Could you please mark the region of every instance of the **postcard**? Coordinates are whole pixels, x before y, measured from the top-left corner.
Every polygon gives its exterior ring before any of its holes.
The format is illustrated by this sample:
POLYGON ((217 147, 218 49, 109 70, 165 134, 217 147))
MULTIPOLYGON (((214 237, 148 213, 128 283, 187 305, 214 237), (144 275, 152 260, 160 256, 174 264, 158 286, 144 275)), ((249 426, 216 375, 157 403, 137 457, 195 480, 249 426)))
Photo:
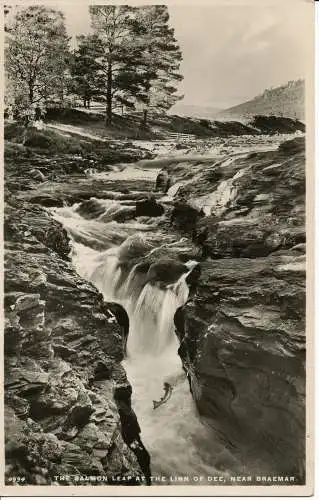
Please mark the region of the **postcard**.
POLYGON ((3 315, 3 412, 1 494, 8 496, 184 496, 310 496, 313 492, 314 456, 314 348, 314 2, 310 0, 252 0, 84 2, 42 0, 3 3, 4 78, 3 135, 4 162, 3 193, 4 274, 3 315))

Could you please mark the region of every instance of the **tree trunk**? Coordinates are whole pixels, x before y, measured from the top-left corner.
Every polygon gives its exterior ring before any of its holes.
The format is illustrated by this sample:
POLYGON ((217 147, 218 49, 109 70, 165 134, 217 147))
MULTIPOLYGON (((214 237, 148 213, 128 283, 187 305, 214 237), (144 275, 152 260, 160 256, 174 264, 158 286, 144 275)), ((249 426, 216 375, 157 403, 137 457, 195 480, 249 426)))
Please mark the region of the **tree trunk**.
POLYGON ((87 108, 90 109, 90 99, 88 99, 87 104, 87 108))
POLYGON ((60 104, 62 108, 64 104, 64 89, 62 85, 60 92, 60 104))
POLYGON ((23 120, 25 127, 29 127, 28 126, 30 122, 33 118, 31 115, 31 113, 34 97, 34 91, 33 82, 31 81, 28 82, 29 92, 29 107, 26 111, 25 116, 24 114, 23 120))
POLYGON ((108 62, 107 75, 107 84, 106 105, 106 123, 111 123, 112 119, 112 65, 111 61, 108 62))
POLYGON ((147 126, 147 118, 148 110, 146 109, 144 109, 143 113, 143 117, 142 126, 145 127, 147 126))
POLYGON ((29 100, 30 106, 33 104, 34 94, 33 84, 29 84, 29 100))

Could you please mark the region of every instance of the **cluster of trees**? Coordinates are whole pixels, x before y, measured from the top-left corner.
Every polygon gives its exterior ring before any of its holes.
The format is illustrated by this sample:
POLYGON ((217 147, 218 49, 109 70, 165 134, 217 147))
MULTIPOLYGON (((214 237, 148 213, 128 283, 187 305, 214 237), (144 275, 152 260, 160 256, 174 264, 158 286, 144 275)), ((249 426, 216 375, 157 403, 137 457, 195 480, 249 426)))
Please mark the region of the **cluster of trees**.
POLYGON ((182 54, 169 21, 168 6, 154 5, 140 7, 108 5, 94 5, 89 7, 92 31, 89 35, 77 36, 77 49, 70 51, 70 41, 65 26, 64 17, 61 12, 42 6, 30 6, 13 13, 9 7, 5 7, 6 52, 5 57, 6 79, 6 100, 12 102, 17 114, 42 106, 47 106, 49 102, 58 102, 63 106, 72 95, 80 98, 86 108, 93 101, 105 103, 106 121, 111 122, 114 110, 120 106, 130 109, 134 109, 141 104, 144 111, 143 121, 146 125, 148 110, 152 108, 167 110, 181 97, 177 92, 177 84, 183 78, 179 72, 182 54))

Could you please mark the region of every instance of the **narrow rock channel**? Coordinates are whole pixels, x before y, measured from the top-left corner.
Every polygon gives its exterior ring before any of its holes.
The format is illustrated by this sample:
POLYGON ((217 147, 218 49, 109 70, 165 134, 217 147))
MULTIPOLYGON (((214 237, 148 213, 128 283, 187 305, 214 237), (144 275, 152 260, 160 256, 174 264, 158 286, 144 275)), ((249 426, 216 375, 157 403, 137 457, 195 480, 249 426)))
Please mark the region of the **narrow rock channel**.
MULTIPOLYGON (((145 214, 134 221, 116 223, 117 217, 131 207, 130 200, 96 199, 66 208, 54 209, 54 216, 72 234, 72 260, 79 274, 92 283, 103 293, 105 301, 122 305, 128 314, 130 323, 127 344, 127 356, 123 363, 129 380, 133 388, 132 404, 142 430, 142 439, 151 456, 153 484, 171 484, 178 481, 177 477, 188 477, 188 482, 195 484, 197 475, 204 475, 208 485, 208 476, 220 472, 214 465, 226 456, 226 463, 236 463, 236 457, 231 457, 211 427, 201 420, 191 395, 188 381, 178 352, 179 342, 175 332, 174 319, 176 311, 186 303, 189 295, 187 280, 199 263, 193 258, 197 250, 189 239, 180 237, 160 227, 164 220, 159 217, 157 224, 146 212, 152 213, 151 204, 144 204, 145 214), (160 400, 165 382, 173 389, 168 401, 154 409, 153 401, 160 400), (103 238, 105 250, 95 250, 98 246, 95 235, 103 222, 103 238), (190 258, 186 260, 187 252, 190 258)), ((226 466, 223 474, 228 475, 235 470, 226 466)), ((153 175, 153 183, 149 188, 154 190, 157 168, 153 175)), ((145 179, 145 172, 136 170, 133 177, 139 174, 145 179)), ((132 178, 132 167, 127 173, 126 181, 132 178)), ((134 202, 141 212, 141 202, 134 202)), ((121 178, 125 180, 125 173, 121 172, 121 178)))
MULTIPOLYGON (((199 476, 206 485, 215 474, 228 482, 233 475, 271 473, 280 467, 280 473, 294 476, 299 484, 304 481, 304 301, 305 297, 304 156, 303 137, 279 145, 254 147, 249 151, 229 151, 229 155, 183 155, 116 167, 106 173, 91 173, 85 178, 45 183, 8 197, 6 215, 6 389, 8 437, 7 450, 8 475, 23 470, 30 484, 54 484, 53 477, 63 472, 85 475, 83 484, 90 484, 89 475, 109 475, 111 484, 136 484, 153 484, 177 484, 180 480, 196 485, 199 476)), ((74 484, 74 480, 59 479, 58 484, 74 484)))

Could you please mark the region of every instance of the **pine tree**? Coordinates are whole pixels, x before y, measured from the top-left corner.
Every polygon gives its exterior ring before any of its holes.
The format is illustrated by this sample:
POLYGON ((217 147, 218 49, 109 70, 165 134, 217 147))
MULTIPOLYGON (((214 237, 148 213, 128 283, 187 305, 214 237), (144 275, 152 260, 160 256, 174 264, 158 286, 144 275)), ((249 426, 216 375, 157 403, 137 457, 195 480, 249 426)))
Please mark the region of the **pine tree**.
POLYGON ((80 96, 83 101, 84 107, 90 107, 90 103, 93 98, 100 100, 104 94, 105 86, 103 75, 103 69, 98 59, 102 57, 104 52, 102 43, 97 35, 82 36, 82 35, 77 37, 78 48, 74 51, 70 66, 71 78, 71 84, 69 89, 71 92, 80 96))
POLYGON ((55 10, 41 6, 32 6, 17 12, 8 30, 5 64, 8 77, 16 94, 15 97, 17 101, 23 101, 23 106, 30 109, 38 103, 63 94, 64 76, 67 67, 69 54, 68 49, 69 40, 66 33, 63 14, 55 10))
POLYGON ((169 14, 167 6, 161 5, 148 6, 135 8, 135 18, 133 22, 133 26, 135 37, 135 43, 139 45, 140 51, 142 56, 139 62, 139 66, 144 74, 146 83, 145 88, 146 96, 143 101, 146 105, 144 111, 143 122, 145 126, 147 122, 147 112, 149 108, 154 108, 166 110, 170 108, 181 96, 177 95, 177 85, 183 78, 179 72, 182 55, 179 45, 175 37, 174 29, 169 24, 169 14))
POLYGON ((132 10, 129 6, 102 5, 104 6, 95 5, 89 7, 92 23, 92 27, 95 33, 100 39, 103 46, 103 54, 98 60, 104 73, 105 83, 106 115, 106 122, 112 122, 112 111, 113 103, 116 93, 118 93, 120 84, 124 84, 129 82, 131 73, 128 69, 128 63, 130 59, 130 43, 131 39, 130 32, 130 22, 132 14, 132 10), (125 80, 125 74, 128 76, 125 80))

